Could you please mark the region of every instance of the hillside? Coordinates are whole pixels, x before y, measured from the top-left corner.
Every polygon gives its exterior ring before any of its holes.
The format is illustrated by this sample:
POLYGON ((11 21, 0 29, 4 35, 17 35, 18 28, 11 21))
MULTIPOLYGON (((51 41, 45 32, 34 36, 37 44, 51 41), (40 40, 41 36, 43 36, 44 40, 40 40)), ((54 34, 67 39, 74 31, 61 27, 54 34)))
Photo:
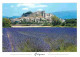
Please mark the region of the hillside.
POLYGON ((62 19, 69 19, 76 18, 77 20, 77 11, 62 11, 60 12, 55 12, 51 13, 62 19))
POLYGON ((3 16, 3 18, 10 18, 11 19, 20 18, 20 16, 13 16, 11 17, 3 16))

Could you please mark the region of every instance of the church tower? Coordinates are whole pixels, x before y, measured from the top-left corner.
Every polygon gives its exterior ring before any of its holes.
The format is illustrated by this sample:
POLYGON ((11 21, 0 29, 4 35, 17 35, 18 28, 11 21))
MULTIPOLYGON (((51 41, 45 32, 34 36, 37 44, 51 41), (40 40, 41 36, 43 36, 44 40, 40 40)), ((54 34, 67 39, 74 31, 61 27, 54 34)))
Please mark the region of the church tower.
POLYGON ((42 11, 42 15, 45 19, 45 11, 42 11))

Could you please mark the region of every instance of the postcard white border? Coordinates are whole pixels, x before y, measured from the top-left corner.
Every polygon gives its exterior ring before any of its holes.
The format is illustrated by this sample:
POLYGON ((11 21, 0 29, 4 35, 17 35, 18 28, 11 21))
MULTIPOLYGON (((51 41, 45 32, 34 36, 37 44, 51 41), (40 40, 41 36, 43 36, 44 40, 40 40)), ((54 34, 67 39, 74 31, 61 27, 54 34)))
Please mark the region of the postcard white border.
POLYGON ((71 56, 75 57, 79 57, 80 55, 80 1, 78 0, 1 0, 0 3, 0 57, 15 57, 13 56, 19 57, 17 56, 22 57, 22 56, 26 57, 30 56, 31 57, 35 57, 35 53, 36 54, 38 54, 36 56, 38 56, 41 57, 39 56, 44 57, 42 56, 49 57, 47 56, 54 57, 61 57, 59 56, 64 57, 73 57, 71 56), (77 3, 77 52, 2 52, 2 3, 77 3), (39 55, 42 54, 44 55, 39 55))

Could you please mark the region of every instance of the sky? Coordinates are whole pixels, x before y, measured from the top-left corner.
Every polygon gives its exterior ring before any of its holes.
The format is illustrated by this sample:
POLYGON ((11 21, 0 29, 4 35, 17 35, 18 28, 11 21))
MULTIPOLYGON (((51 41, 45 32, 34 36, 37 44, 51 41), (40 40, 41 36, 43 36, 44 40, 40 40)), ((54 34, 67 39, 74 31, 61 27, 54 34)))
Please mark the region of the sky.
POLYGON ((20 16, 24 13, 30 11, 34 12, 39 11, 43 11, 43 10, 47 13, 57 12, 66 11, 77 11, 77 4, 75 3, 34 3, 30 4, 26 3, 28 4, 20 3, 3 3, 2 8, 3 11, 2 12, 3 16, 11 17, 14 16, 20 16))

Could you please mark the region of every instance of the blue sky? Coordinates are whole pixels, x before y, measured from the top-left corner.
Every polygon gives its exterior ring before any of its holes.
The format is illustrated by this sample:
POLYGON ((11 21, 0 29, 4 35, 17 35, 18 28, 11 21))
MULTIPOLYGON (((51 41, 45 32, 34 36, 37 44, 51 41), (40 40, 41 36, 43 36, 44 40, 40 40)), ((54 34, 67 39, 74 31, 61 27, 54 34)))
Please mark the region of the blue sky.
POLYGON ((45 10, 47 14, 48 13, 56 12, 65 11, 75 11, 73 10, 77 11, 77 4, 75 3, 36 3, 38 4, 34 3, 30 4, 18 3, 3 3, 3 8, 2 6, 3 11, 2 15, 3 13, 3 16, 11 17, 14 16, 20 16, 24 13, 28 11, 32 11, 32 12, 45 10))

